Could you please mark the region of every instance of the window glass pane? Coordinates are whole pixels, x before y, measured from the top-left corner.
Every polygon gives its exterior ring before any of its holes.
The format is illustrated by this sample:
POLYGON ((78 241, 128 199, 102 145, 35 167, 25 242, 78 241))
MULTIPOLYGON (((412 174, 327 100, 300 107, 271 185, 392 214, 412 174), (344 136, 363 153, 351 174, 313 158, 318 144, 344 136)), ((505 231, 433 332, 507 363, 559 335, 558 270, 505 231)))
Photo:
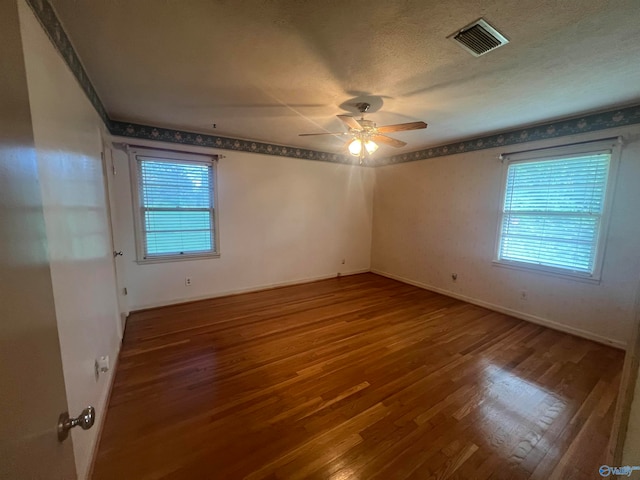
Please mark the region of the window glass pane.
POLYGON ((146 210, 145 215, 147 246, 147 254, 179 254, 212 251, 211 220, 211 211, 160 211, 146 210))
POLYGON ((581 154, 569 158, 549 159, 512 163, 508 167, 499 252, 499 259, 509 261, 559 268, 581 273, 592 274, 594 269, 610 161, 610 153, 581 154))
POLYGON ((211 231, 196 231, 188 232, 179 231, 175 232, 155 232, 147 234, 147 255, 160 255, 204 253, 211 251, 212 238, 211 237, 211 231))
POLYGON ((191 208, 196 207, 207 208, 211 207, 211 179, 210 166, 202 164, 184 164, 159 161, 143 160, 141 164, 141 177, 143 205, 147 207, 191 208))
POLYGON ((595 217, 578 217, 564 216, 546 217, 542 215, 524 216, 516 214, 506 216, 503 224, 501 258, 507 260, 524 262, 554 267, 562 267, 577 271, 588 273, 592 271, 599 224, 599 219, 595 217))

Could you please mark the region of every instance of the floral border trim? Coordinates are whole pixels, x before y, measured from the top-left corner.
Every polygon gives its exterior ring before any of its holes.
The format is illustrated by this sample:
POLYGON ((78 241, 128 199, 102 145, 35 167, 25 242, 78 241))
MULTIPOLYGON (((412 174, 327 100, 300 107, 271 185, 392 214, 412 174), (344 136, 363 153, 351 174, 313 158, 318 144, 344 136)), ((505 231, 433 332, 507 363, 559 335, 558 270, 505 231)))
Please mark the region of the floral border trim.
POLYGON ((473 139, 396 155, 378 161, 376 166, 390 165, 456 154, 512 145, 541 140, 597 131, 617 127, 640 123, 640 105, 577 117, 567 120, 558 121, 473 139))
POLYGON ((228 137, 217 136, 180 130, 170 129, 118 121, 111 121, 110 128, 110 133, 119 136, 198 146, 263 154, 270 155, 345 164, 354 164, 353 157, 295 147, 265 143, 228 137))
MULTIPOLYGON (((354 164, 354 160, 351 156, 260 142, 143 125, 111 120, 106 111, 57 15, 48 0, 26 0, 55 47, 62 56, 111 134, 120 136, 223 149, 345 164, 354 164)), ((525 128, 405 153, 378 160, 365 166, 383 166, 524 143, 539 140, 554 138, 640 123, 640 105, 628 107, 525 128)))
POLYGON ((108 128, 110 120, 105 108, 93 86, 71 42, 50 3, 46 0, 26 0, 29 5, 56 49, 60 53, 74 75, 90 101, 108 128))

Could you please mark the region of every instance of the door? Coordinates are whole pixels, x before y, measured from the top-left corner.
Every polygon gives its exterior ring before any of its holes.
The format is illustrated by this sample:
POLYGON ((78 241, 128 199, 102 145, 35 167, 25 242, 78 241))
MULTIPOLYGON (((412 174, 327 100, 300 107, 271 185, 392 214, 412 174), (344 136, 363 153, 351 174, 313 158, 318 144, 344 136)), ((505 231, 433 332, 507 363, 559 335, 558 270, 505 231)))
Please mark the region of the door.
POLYGON ((0 146, 0 411, 3 415, 0 431, 0 479, 76 479, 72 440, 58 443, 56 428, 59 414, 67 410, 67 405, 51 278, 47 254, 44 221, 38 182, 38 169, 33 150, 0 146))
POLYGON ((119 332, 122 339, 127 316, 129 315, 129 306, 126 286, 124 282, 124 262, 131 259, 132 252, 126 251, 118 233, 118 218, 117 205, 115 198, 114 178, 118 173, 113 157, 113 150, 104 141, 103 145, 106 189, 109 222, 110 222, 111 243, 114 256, 114 266, 118 305, 121 323, 119 332))
POLYGON ((2 21, 2 41, 0 45, 0 174, 0 410, 2 417, 0 428, 0 479, 72 479, 76 477, 72 441, 58 443, 56 428, 59 414, 67 410, 67 404, 48 256, 37 163, 35 153, 17 1, 0 2, 0 17, 2 21))

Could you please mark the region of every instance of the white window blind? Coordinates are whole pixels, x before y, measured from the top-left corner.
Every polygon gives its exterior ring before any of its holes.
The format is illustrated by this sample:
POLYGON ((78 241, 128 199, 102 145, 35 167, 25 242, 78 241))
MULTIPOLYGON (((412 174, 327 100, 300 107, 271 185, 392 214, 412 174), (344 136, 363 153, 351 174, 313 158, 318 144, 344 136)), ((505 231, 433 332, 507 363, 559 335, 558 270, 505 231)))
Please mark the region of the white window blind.
POLYGON ((214 170, 212 161, 200 162, 137 156, 139 202, 143 260, 159 258, 206 255, 216 253, 214 189, 214 170))
POLYGON ((611 156, 611 151, 582 153, 559 158, 551 158, 514 162, 508 166, 497 261, 521 263, 562 270, 587 276, 594 274, 598 249, 611 156))

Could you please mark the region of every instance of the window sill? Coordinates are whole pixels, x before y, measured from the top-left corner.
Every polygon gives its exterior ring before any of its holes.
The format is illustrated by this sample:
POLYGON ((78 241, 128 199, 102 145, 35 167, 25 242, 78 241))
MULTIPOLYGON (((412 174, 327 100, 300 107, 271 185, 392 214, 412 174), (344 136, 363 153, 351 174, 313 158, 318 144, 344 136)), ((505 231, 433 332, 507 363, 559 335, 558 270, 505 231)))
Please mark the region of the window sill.
POLYGON ((161 256, 136 260, 136 263, 140 265, 153 264, 175 262, 185 261, 200 260, 215 259, 220 258, 220 253, 205 253, 207 254, 188 255, 161 256))
POLYGON ((600 276, 577 273, 554 268, 522 263, 493 260, 492 264, 497 267, 528 272, 530 273, 546 275, 573 281, 592 284, 600 284, 601 280, 600 276))

